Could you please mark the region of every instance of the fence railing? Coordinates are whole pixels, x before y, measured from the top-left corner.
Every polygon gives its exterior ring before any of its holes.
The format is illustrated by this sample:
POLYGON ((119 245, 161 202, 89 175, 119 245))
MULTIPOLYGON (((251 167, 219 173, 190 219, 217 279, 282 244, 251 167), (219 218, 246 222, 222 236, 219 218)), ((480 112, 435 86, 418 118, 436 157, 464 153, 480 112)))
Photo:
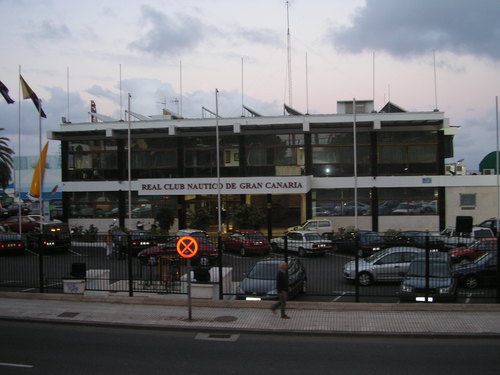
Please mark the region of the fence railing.
MULTIPOLYGON (((247 240, 224 236, 198 238, 198 253, 191 261, 195 292, 194 297, 223 299, 271 299, 276 297, 274 280, 279 262, 286 261, 290 263, 289 278, 294 288, 293 297, 306 301, 383 302, 418 301, 499 302, 500 280, 497 264, 498 252, 497 243, 494 239, 484 240, 492 246, 461 248, 450 252, 439 237, 403 238, 374 236, 334 237, 308 240, 289 236, 269 239, 247 240)), ((30 245, 23 254, 0 257, 0 290, 10 291, 64 293, 78 280, 85 280, 85 293, 134 295, 145 293, 187 295, 187 262, 176 252, 178 238, 171 236, 154 236, 132 233, 98 234, 71 237, 67 250, 52 253, 42 246, 44 239, 40 237, 38 246, 30 245)))

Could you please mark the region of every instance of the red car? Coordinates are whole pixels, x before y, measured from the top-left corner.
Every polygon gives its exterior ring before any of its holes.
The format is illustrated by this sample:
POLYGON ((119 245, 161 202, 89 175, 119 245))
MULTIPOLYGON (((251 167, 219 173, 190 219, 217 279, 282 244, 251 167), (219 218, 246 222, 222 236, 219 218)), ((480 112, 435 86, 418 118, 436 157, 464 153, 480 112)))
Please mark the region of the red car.
POLYGON ((268 254, 271 249, 270 243, 261 232, 254 230, 236 230, 229 236, 222 238, 222 243, 223 251, 229 251, 238 252, 242 256, 253 254, 268 254))
MULTIPOLYGON (((21 228, 23 233, 29 232, 34 230, 35 228, 40 226, 40 222, 28 216, 21 216, 21 228)), ((7 229, 13 232, 19 232, 19 216, 11 216, 0 223, 2 225, 7 229)))
MULTIPOLYGON (((138 255, 139 259, 145 263, 149 262, 153 259, 156 263, 157 259, 164 256, 174 258, 178 258, 180 257, 177 251, 177 243, 180 238, 186 236, 190 236, 195 238, 198 244, 198 252, 192 259, 192 263, 193 267, 210 267, 215 266, 217 258, 217 244, 211 241, 205 231, 197 230, 186 229, 177 231, 176 236, 168 237, 164 242, 157 245, 149 247, 139 252, 138 255)), ((162 242, 160 238, 158 242, 162 242)))
POLYGON ((472 262, 486 252, 496 250, 497 248, 496 238, 485 238, 476 241, 468 247, 461 247, 452 249, 448 251, 448 255, 449 255, 453 263, 467 262, 472 262))

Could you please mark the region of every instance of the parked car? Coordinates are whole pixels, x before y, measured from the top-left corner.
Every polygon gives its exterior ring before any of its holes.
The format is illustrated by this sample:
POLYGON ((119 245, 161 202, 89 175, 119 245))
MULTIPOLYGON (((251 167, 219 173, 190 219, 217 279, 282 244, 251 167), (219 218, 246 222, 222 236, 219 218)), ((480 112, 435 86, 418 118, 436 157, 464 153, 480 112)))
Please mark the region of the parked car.
POLYGON ((488 228, 491 229, 495 234, 497 231, 497 219, 495 218, 492 218, 485 220, 477 225, 475 226, 488 228))
POLYGON ((444 248, 444 242, 439 234, 434 233, 426 231, 408 230, 410 231, 403 231, 393 236, 385 238, 387 248, 388 247, 393 246, 411 246, 423 248, 426 248, 427 244, 431 250, 437 250, 442 251, 444 248))
POLYGON ((224 252, 227 251, 238 252, 242 256, 254 254, 268 254, 271 249, 269 242, 262 232, 254 230, 235 230, 228 236, 222 238, 222 248, 224 252))
POLYGON ((0 207, 0 219, 4 219, 9 217, 10 215, 9 210, 3 207, 0 207))
POLYGON ((381 250, 385 247, 384 239, 378 232, 368 231, 349 231, 351 232, 346 232, 340 235, 337 235, 332 238, 332 247, 334 252, 340 251, 355 254, 357 253, 359 257, 365 257, 381 250))
MULTIPOLYGON (((256 263, 248 274, 244 277, 237 290, 237 299, 252 300, 273 300, 278 298, 276 282, 277 274, 279 271, 279 265, 283 260, 275 258, 269 258, 256 263)), ((292 257, 288 259, 288 271, 290 291, 289 298, 293 298, 300 293, 305 293, 307 286, 307 277, 305 268, 298 258, 292 257)))
POLYGON ((443 241, 446 248, 450 249, 463 246, 468 246, 472 244, 475 240, 485 238, 496 238, 493 232, 490 228, 482 227, 478 227, 474 226, 471 233, 457 233, 454 226, 450 226, 441 232, 441 237, 443 241))
POLYGON ((413 202, 402 202, 393 210, 391 214, 394 215, 414 215, 421 214, 423 211, 422 204, 413 202))
POLYGON ((29 205, 25 203, 21 203, 20 208, 18 203, 11 203, 7 208, 10 215, 13 216, 17 216, 19 215, 19 211, 21 208, 21 215, 25 215, 29 214, 31 210, 29 205))
POLYGON ((285 249, 285 242, 289 252, 293 252, 302 257, 308 255, 324 255, 325 251, 332 249, 332 242, 329 240, 323 239, 318 232, 303 230, 299 231, 290 231, 283 237, 279 237, 271 239, 271 245, 274 251, 281 251, 285 249))
POLYGON ((0 225, 0 255, 9 254, 15 255, 16 254, 23 254, 25 250, 25 242, 21 234, 7 231, 4 227, 0 225))
POLYGON ((401 302, 417 302, 421 301, 428 302, 439 302, 456 301, 458 280, 454 275, 449 258, 446 253, 432 253, 427 259, 424 255, 413 260, 400 287, 399 297, 401 302))
POLYGON ((154 246, 158 243, 157 239, 155 235, 149 231, 141 230, 134 230, 129 233, 131 253, 134 257, 142 250, 154 246))
POLYGON ((286 231, 294 231, 305 230, 314 231, 320 233, 321 235, 326 234, 330 234, 334 232, 332 220, 320 219, 311 219, 298 226, 291 227, 286 231))
POLYGON ((355 210, 355 206, 357 209, 357 215, 369 215, 371 212, 371 208, 369 204, 360 201, 354 202, 355 201, 344 202, 341 206, 336 206, 335 215, 338 216, 354 216, 355 210))
MULTIPOLYGON (((384 281, 400 281, 408 269, 412 260, 419 255, 425 254, 425 250, 414 247, 394 247, 386 249, 380 251, 367 258, 358 260, 358 281, 361 286, 367 286, 375 282, 384 281)), ((349 281, 356 281, 356 260, 345 263, 343 270, 343 278, 349 281)))
MULTIPOLYGON (((28 216, 20 216, 21 226, 22 233, 26 233, 32 231, 36 227, 40 227, 40 222, 28 216)), ((0 222, 0 224, 7 228, 11 231, 15 232, 19 232, 19 216, 12 216, 0 222)))
POLYGON ((67 252, 71 246, 71 238, 69 229, 67 223, 57 222, 43 222, 26 234, 27 248, 38 252, 67 252))
POLYGON ((461 247, 453 249, 448 251, 448 255, 449 255, 453 263, 457 263, 472 262, 486 252, 492 251, 496 251, 497 247, 497 242, 496 238, 486 238, 484 239, 476 240, 473 244, 467 247, 461 247))
POLYGON ((471 263, 463 265, 460 265, 454 269, 455 274, 459 279, 460 284, 469 289, 477 289, 475 288, 495 285, 496 281, 497 265, 497 255, 495 251, 491 252, 486 252, 471 263))

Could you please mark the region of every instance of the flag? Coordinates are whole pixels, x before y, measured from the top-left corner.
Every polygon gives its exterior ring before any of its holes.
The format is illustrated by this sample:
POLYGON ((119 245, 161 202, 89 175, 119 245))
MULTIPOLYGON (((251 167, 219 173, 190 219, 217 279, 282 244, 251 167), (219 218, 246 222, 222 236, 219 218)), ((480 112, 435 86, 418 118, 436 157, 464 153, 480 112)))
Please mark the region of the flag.
POLYGON ((21 75, 20 74, 20 79, 22 91, 22 95, 23 99, 27 99, 31 98, 35 106, 39 112, 41 117, 46 118, 46 115, 41 107, 41 103, 39 99, 32 89, 31 89, 21 75))
POLYGON ((48 141, 41 152, 38 162, 36 165, 35 170, 33 176, 29 194, 30 196, 36 198, 40 198, 41 186, 40 181, 43 185, 44 174, 48 147, 48 141))
POLYGON ((11 104, 15 102, 15 101, 11 99, 8 93, 9 93, 9 89, 0 81, 0 92, 4 98, 7 102, 9 104, 11 104))

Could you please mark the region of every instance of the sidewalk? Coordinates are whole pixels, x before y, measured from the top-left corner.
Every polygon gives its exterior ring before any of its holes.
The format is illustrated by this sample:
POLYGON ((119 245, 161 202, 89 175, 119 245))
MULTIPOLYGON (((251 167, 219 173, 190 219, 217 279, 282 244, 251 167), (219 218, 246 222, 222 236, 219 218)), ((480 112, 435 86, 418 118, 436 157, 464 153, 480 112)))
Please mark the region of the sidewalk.
POLYGON ((440 336, 491 337, 500 338, 500 305, 490 304, 394 304, 289 302, 287 310, 290 320, 281 319, 270 311, 271 302, 192 300, 192 319, 190 320, 187 300, 178 298, 168 298, 153 296, 95 296, 60 294, 34 294, 0 292, 0 320, 21 320, 84 325, 171 329, 224 333, 264 333, 334 335, 440 336))

